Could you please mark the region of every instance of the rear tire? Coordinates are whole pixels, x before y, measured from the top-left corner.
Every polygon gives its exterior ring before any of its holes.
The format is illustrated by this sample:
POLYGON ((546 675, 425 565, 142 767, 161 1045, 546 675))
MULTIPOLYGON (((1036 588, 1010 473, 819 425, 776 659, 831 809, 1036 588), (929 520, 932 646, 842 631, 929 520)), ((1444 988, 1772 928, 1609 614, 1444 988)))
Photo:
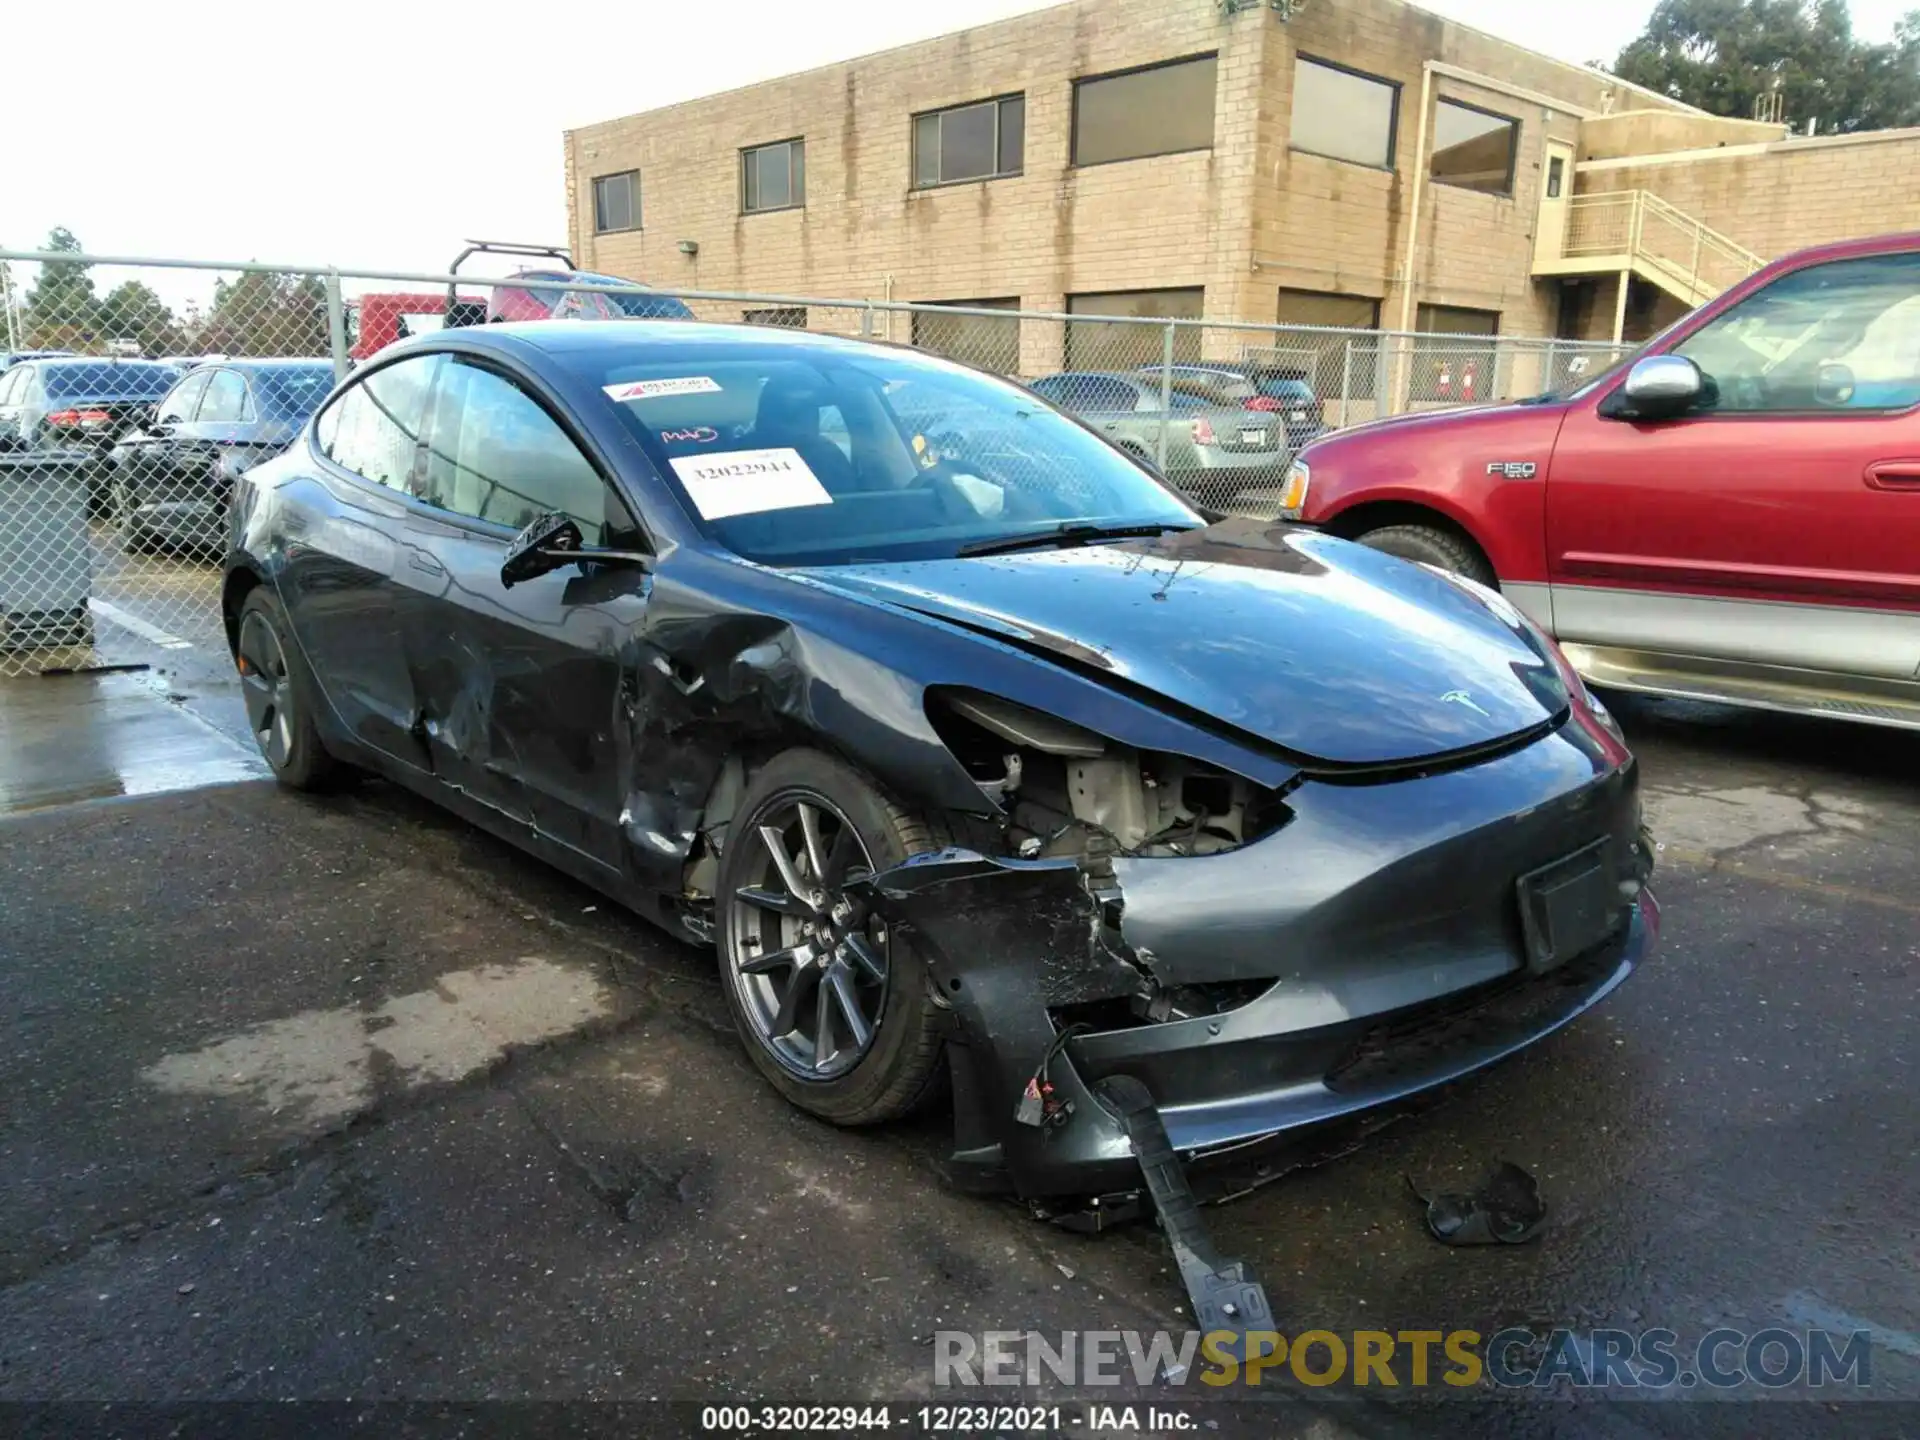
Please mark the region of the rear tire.
POLYGON ((138 524, 134 516, 134 503, 130 489, 124 480, 115 479, 111 489, 112 503, 111 508, 123 550, 128 553, 139 553, 152 549, 152 538, 146 530, 138 524))
POLYGON ((1492 568, 1472 543, 1451 532, 1432 526, 1410 524, 1384 527, 1356 537, 1358 543, 1390 555, 1416 562, 1433 565, 1496 589, 1498 582, 1492 568))
POLYGON ((337 777, 341 766, 326 750, 315 725, 318 691, 301 651, 293 641, 283 608, 271 590, 263 583, 248 593, 239 610, 236 657, 251 731, 277 781, 288 788, 305 791, 323 789, 337 777))
POLYGON ((838 758, 809 748, 781 753, 755 775, 727 829, 715 901, 723 990, 747 1054, 769 1082, 797 1107, 841 1126, 868 1125, 910 1114, 934 1094, 944 1073, 944 1022, 921 957, 847 892, 846 882, 863 872, 878 872, 947 843, 942 828, 895 805, 865 776, 838 758))

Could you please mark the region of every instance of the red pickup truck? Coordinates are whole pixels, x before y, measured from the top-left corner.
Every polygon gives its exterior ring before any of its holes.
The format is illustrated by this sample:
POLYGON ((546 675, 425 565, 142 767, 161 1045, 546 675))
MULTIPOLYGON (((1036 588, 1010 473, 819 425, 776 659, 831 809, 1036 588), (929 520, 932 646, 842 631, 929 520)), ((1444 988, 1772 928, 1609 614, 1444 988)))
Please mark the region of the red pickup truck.
POLYGON ((1498 406, 1396 417, 1321 437, 1301 451, 1287 485, 1288 515, 1310 525, 1493 585, 1558 638, 1577 669, 1600 685, 1920 729, 1920 233, 1828 245, 1783 258, 1669 328, 1628 359, 1571 391, 1498 406))

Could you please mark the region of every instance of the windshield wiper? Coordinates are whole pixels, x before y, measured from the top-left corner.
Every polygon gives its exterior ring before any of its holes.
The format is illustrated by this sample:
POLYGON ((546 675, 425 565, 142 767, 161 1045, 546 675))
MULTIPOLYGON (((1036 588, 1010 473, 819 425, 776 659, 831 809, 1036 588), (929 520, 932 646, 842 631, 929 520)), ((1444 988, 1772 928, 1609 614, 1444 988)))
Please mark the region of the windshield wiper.
POLYGON ((1061 548, 1112 539, 1149 538, 1168 533, 1183 533, 1197 527, 1162 523, 1113 525, 1071 520, 1049 530, 1012 536, 997 537, 961 544, 954 553, 961 557, 1011 552, 1025 549, 1051 547, 1061 548))

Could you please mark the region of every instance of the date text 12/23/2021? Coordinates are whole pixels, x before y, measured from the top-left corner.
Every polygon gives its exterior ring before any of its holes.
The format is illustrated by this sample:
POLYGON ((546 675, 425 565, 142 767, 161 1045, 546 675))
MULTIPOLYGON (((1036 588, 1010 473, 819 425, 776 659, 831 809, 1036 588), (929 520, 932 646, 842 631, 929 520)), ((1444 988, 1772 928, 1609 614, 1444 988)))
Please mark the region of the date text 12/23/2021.
POLYGON ((1100 1430, 1136 1430, 1147 1433, 1179 1433, 1200 1429, 1200 1423, 1186 1407, 1115 1405, 1077 1406, 1016 1406, 961 1403, 922 1405, 730 1405, 701 1407, 699 1428, 708 1433, 747 1435, 815 1433, 829 1434, 897 1430, 912 1434, 968 1436, 1026 1434, 1056 1435, 1071 1427, 1090 1426, 1100 1430))

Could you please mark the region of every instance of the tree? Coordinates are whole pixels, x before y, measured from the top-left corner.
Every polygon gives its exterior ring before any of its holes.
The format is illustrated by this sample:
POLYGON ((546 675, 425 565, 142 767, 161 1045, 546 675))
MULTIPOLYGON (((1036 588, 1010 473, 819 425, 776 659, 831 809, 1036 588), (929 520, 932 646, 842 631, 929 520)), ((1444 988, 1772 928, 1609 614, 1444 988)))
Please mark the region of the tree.
POLYGON ((324 356, 330 352, 324 287, 316 277, 248 271, 231 282, 216 281, 213 304, 199 330, 197 345, 203 352, 236 355, 324 356))
MULTIPOLYGON (((101 316, 88 265, 77 261, 45 261, 24 306, 27 347, 90 350, 101 337, 101 316)), ((44 247, 47 251, 76 254, 83 252, 79 240, 63 226, 51 231, 44 247)))
POLYGON ((1874 44, 1855 39, 1846 0, 1659 0, 1644 32, 1621 51, 1612 68, 1619 77, 1718 115, 1752 119, 1758 97, 1779 90, 1787 122, 1801 132, 1813 123, 1824 134, 1920 124, 1920 9, 1907 14, 1890 43, 1874 44))
POLYGON ((100 305, 102 327, 107 337, 136 341, 142 354, 150 358, 179 353, 185 348, 185 336, 170 309, 150 287, 138 281, 128 281, 111 290, 100 305))

